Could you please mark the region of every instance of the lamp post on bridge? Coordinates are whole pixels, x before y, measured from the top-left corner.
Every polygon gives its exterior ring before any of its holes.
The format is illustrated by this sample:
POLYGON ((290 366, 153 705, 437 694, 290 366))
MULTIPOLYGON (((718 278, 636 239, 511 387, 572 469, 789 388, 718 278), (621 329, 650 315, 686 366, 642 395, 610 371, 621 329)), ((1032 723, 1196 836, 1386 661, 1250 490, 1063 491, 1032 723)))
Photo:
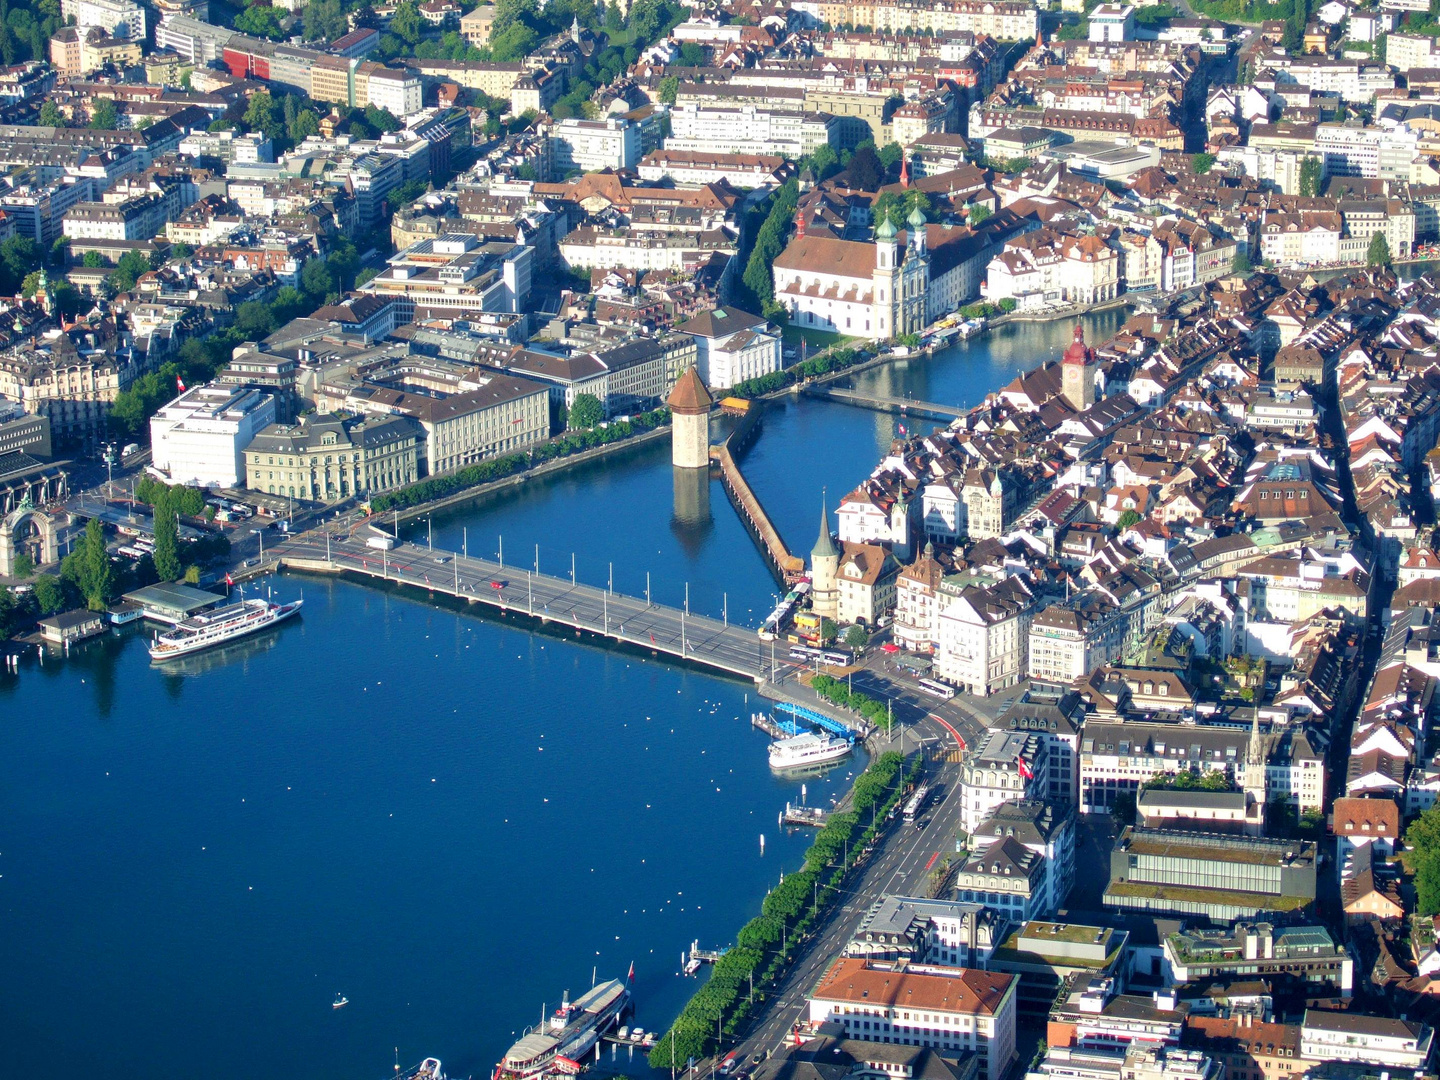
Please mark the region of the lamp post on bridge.
POLYGON ((503 534, 498 534, 498 560, 499 566, 503 569, 504 565, 503 548, 503 534))

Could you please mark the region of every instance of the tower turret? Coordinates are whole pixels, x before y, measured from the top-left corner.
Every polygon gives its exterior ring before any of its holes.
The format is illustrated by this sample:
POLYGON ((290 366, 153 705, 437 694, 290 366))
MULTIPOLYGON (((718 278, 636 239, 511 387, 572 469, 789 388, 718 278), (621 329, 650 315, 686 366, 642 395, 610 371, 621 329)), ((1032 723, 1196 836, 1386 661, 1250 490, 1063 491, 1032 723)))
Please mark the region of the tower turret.
POLYGON ((837 583, 838 569, 841 553, 835 544, 830 531, 823 493, 819 536, 811 552, 811 590, 812 608, 816 615, 833 620, 838 616, 838 592, 837 583))
POLYGON ((672 413, 672 464, 679 468, 707 468, 709 464, 709 415, 714 400, 696 371, 692 364, 677 381, 667 401, 672 413))
POLYGON ((1062 393, 1067 402, 1079 412, 1086 409, 1095 403, 1094 352, 1085 344, 1082 325, 1077 322, 1074 329, 1073 341, 1064 354, 1062 360, 1062 393))

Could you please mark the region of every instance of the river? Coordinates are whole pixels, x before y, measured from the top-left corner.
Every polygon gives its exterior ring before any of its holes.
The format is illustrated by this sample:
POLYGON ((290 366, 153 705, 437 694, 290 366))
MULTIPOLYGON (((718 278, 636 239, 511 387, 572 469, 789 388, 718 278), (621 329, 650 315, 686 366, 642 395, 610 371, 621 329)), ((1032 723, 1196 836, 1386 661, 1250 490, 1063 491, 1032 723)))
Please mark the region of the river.
MULTIPOLYGON (((162 1071, 238 1080, 302 1071, 317 1080, 375 1080, 430 1053, 453 1075, 483 1076, 542 1005, 636 966, 637 1023, 663 1029, 697 984, 676 974, 683 947, 727 944, 783 870, 797 866, 809 835, 777 831, 776 814, 801 783, 774 777, 764 763, 765 739, 747 725, 754 698, 746 685, 347 582, 288 576, 271 582, 278 594, 306 596, 302 619, 168 675, 151 666, 137 632, 116 633, 42 666, 29 658, 18 678, 0 675, 0 968, 0 1075, 42 1071, 138 1080, 162 1071)), ((411 535, 531 564, 581 577, 640 594, 649 572, 653 598, 714 614, 755 625, 777 588, 717 481, 675 476, 666 444, 652 444, 500 493, 411 526, 411 535)), ((743 467, 789 545, 807 553, 817 534, 822 487, 832 504, 872 468, 900 418, 831 403, 792 399, 771 409, 743 467)), ((968 405, 1068 344, 1071 324, 1015 324, 926 360, 902 362, 854 377, 863 390, 968 405)), ((808 784, 809 801, 829 804, 863 763, 859 758, 808 784)), ((1117 311, 1087 321, 1093 341, 1121 323, 1117 311)))

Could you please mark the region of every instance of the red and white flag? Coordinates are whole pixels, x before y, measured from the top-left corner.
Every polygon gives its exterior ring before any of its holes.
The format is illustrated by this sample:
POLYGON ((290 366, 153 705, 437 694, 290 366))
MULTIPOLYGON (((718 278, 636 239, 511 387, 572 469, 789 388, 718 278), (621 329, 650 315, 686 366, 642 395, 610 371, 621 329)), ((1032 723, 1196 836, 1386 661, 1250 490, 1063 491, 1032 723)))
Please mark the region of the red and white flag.
POLYGON ((176 381, 178 391, 182 393, 186 391, 186 387, 181 377, 177 376, 176 381))
POLYGON ((1033 779, 1034 775, 1031 769, 1023 758, 1017 758, 1017 766, 1021 776, 1027 779, 1033 779))
POLYGON ((632 960, 627 977, 627 982, 633 983, 635 974, 634 962, 632 960))
POLYGON ((230 573, 227 573, 225 580, 227 586, 233 586, 234 582, 232 577, 230 573))

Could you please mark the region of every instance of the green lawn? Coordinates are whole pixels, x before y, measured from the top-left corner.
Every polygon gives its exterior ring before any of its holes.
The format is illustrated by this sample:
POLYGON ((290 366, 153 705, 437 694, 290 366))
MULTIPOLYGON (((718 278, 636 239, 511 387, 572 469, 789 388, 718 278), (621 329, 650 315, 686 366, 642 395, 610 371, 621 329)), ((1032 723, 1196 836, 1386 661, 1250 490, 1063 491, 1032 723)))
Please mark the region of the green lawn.
POLYGON ((802 339, 807 342, 812 354, 816 349, 837 345, 842 345, 858 339, 833 332, 788 326, 783 330, 783 342, 790 346, 798 346, 802 339))

